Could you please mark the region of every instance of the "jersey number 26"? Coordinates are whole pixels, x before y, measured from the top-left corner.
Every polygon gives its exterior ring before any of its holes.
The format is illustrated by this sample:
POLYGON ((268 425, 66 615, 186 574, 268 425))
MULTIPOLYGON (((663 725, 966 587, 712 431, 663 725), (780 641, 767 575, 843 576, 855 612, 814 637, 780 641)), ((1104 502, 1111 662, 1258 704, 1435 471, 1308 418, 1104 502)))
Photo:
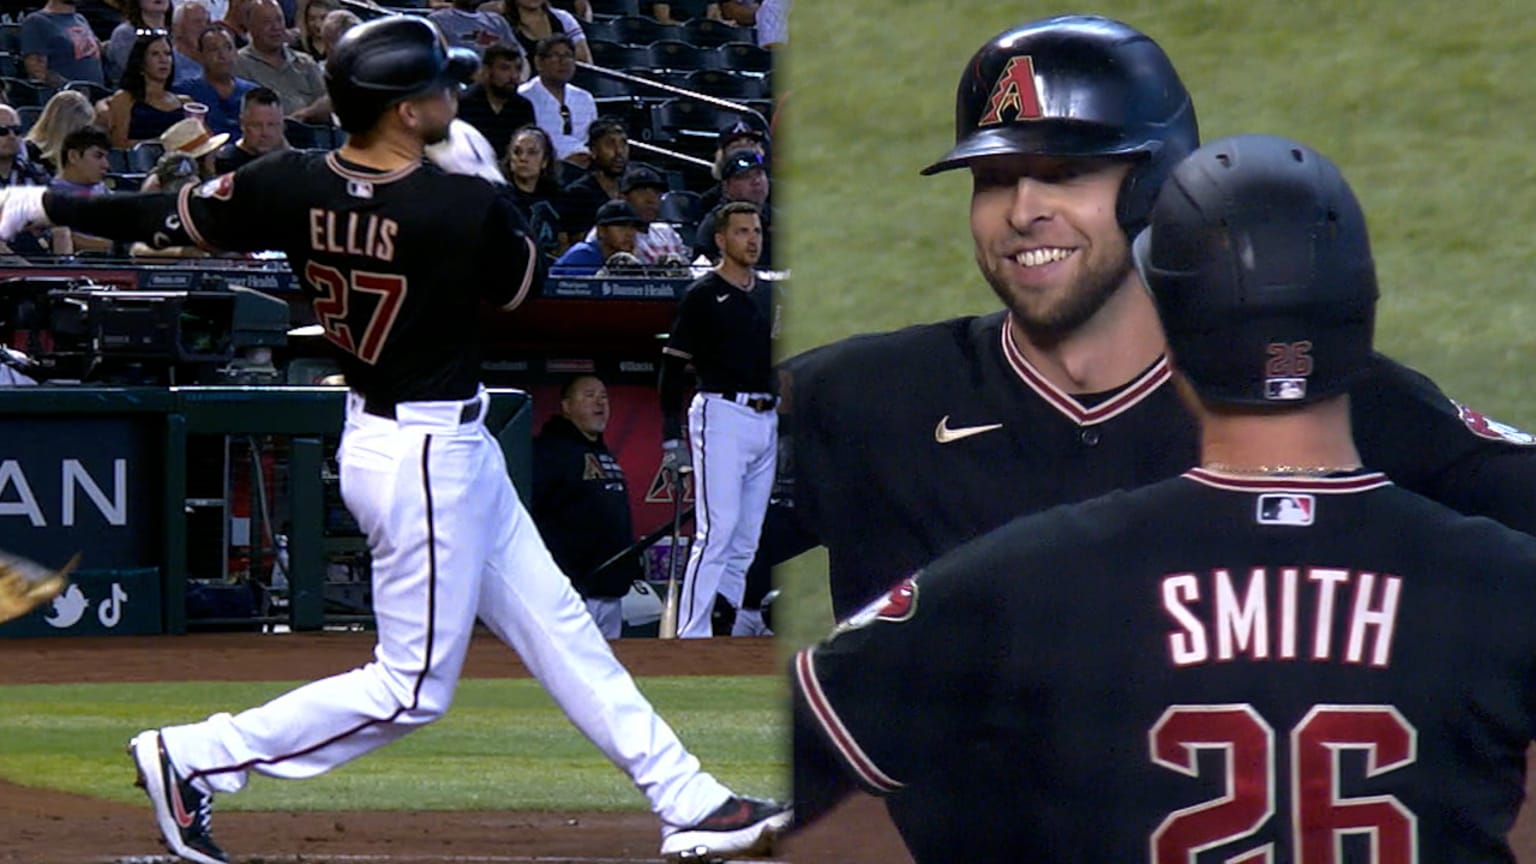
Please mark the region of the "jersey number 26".
MULTIPOLYGON (((1294 848, 1288 859, 1303 864, 1338 864, 1341 834, 1368 835, 1374 864, 1417 864, 1417 817, 1392 795, 1350 798, 1340 797, 1340 750, 1365 750, 1367 778, 1405 767, 1416 760, 1417 732, 1394 707, 1381 705, 1314 705, 1290 733, 1290 838, 1294 848)), ((1225 795, 1170 813, 1157 828, 1150 839, 1152 864, 1194 864, 1198 853, 1247 838, 1260 830, 1275 813, 1276 762, 1274 729, 1248 704, 1171 705, 1148 732, 1153 763, 1198 778, 1197 750, 1224 751, 1225 795)), ((1275 858, 1271 843, 1225 858, 1226 864, 1270 864, 1275 858)))

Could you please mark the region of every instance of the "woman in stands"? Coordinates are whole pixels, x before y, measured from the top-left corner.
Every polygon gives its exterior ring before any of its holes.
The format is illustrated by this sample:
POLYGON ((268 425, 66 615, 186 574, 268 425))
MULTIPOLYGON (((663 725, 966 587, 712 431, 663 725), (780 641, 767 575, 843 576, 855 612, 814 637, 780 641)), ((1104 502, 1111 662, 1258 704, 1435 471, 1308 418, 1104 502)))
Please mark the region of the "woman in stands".
POLYGON ((160 29, 137 37, 128 58, 119 89, 107 101, 108 133, 115 148, 124 148, 143 140, 157 139, 166 129, 185 117, 183 107, 188 98, 171 92, 170 86, 174 79, 174 63, 171 44, 167 32, 160 29))
POLYGON ((570 36, 574 46, 575 56, 578 61, 592 63, 592 56, 584 32, 575 16, 565 10, 552 8, 547 0, 497 0, 478 7, 483 10, 500 11, 508 20, 527 57, 534 58, 536 45, 541 38, 558 33, 564 33, 570 36))
POLYGON ((526 125, 515 131, 508 146, 503 169, 515 193, 515 199, 541 251, 551 260, 559 256, 570 244, 569 238, 559 230, 561 221, 557 208, 562 192, 559 184, 554 149, 548 133, 536 125, 526 125))
POLYGON ((95 111, 88 98, 81 93, 71 90, 63 90, 51 97, 24 139, 29 160, 46 168, 52 176, 57 174, 61 156, 61 147, 66 136, 77 130, 93 124, 95 120, 95 111))
POLYGON ((293 50, 307 54, 318 61, 324 61, 326 54, 326 46, 321 36, 321 30, 324 19, 330 12, 341 8, 337 0, 298 0, 298 8, 296 19, 299 33, 298 37, 291 45, 293 50))
POLYGON ((127 66, 127 61, 136 40, 141 33, 152 30, 168 30, 170 26, 170 0, 126 0, 124 8, 125 19, 113 29, 105 48, 106 76, 108 85, 119 82, 127 66))

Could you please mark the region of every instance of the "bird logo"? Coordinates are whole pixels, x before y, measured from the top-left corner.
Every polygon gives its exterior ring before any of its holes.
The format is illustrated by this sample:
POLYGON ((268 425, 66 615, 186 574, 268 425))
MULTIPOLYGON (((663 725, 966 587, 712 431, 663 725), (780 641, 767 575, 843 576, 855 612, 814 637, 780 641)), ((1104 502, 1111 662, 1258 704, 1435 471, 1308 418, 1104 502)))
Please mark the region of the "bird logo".
POLYGON ((52 601, 51 610, 44 620, 50 625, 59 629, 70 628, 81 619, 88 605, 87 600, 78 584, 71 584, 66 591, 52 601))

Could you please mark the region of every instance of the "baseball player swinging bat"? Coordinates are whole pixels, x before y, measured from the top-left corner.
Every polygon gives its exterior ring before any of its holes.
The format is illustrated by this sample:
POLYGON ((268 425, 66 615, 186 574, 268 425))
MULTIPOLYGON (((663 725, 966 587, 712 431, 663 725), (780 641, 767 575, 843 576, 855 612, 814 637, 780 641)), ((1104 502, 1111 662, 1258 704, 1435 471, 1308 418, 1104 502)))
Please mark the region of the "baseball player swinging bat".
POLYGON ((684 465, 677 469, 673 477, 673 491, 674 503, 671 530, 671 545, 669 550, 667 592, 659 627, 659 639, 675 639, 677 635, 679 597, 678 582, 678 551, 684 491, 684 479, 692 470, 691 465, 684 465))
POLYGON ((81 556, 78 552, 61 568, 53 570, 30 560, 0 551, 0 623, 16 619, 58 596, 68 584, 68 575, 78 564, 81 556))

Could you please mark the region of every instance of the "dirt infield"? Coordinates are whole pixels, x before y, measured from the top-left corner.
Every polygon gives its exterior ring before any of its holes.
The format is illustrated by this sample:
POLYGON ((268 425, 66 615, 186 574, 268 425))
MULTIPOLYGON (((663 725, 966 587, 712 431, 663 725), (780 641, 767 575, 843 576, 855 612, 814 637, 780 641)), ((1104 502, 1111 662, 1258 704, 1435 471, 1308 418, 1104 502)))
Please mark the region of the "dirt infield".
MULTIPOLYGON (((646 813, 537 813, 515 812, 410 813, 361 811, 324 813, 215 813, 216 837, 243 862, 434 864, 441 862, 632 862, 657 860, 658 828, 655 819, 646 813)), ((175 638, 45 639, 0 642, 7 661, 0 669, 0 684, 71 682, 314 679, 358 666, 371 659, 372 635, 359 633, 257 637, 250 635, 204 635, 175 638)), ((23 864, 100 864, 165 860, 146 806, 119 804, 0 782, 0 862, 23 864)), ((712 640, 706 643, 637 639, 615 642, 617 656, 637 675, 725 674, 774 674, 778 668, 771 639, 712 640)), ((476 637, 465 666, 466 678, 521 677, 528 673, 511 652, 490 637, 476 637)))

